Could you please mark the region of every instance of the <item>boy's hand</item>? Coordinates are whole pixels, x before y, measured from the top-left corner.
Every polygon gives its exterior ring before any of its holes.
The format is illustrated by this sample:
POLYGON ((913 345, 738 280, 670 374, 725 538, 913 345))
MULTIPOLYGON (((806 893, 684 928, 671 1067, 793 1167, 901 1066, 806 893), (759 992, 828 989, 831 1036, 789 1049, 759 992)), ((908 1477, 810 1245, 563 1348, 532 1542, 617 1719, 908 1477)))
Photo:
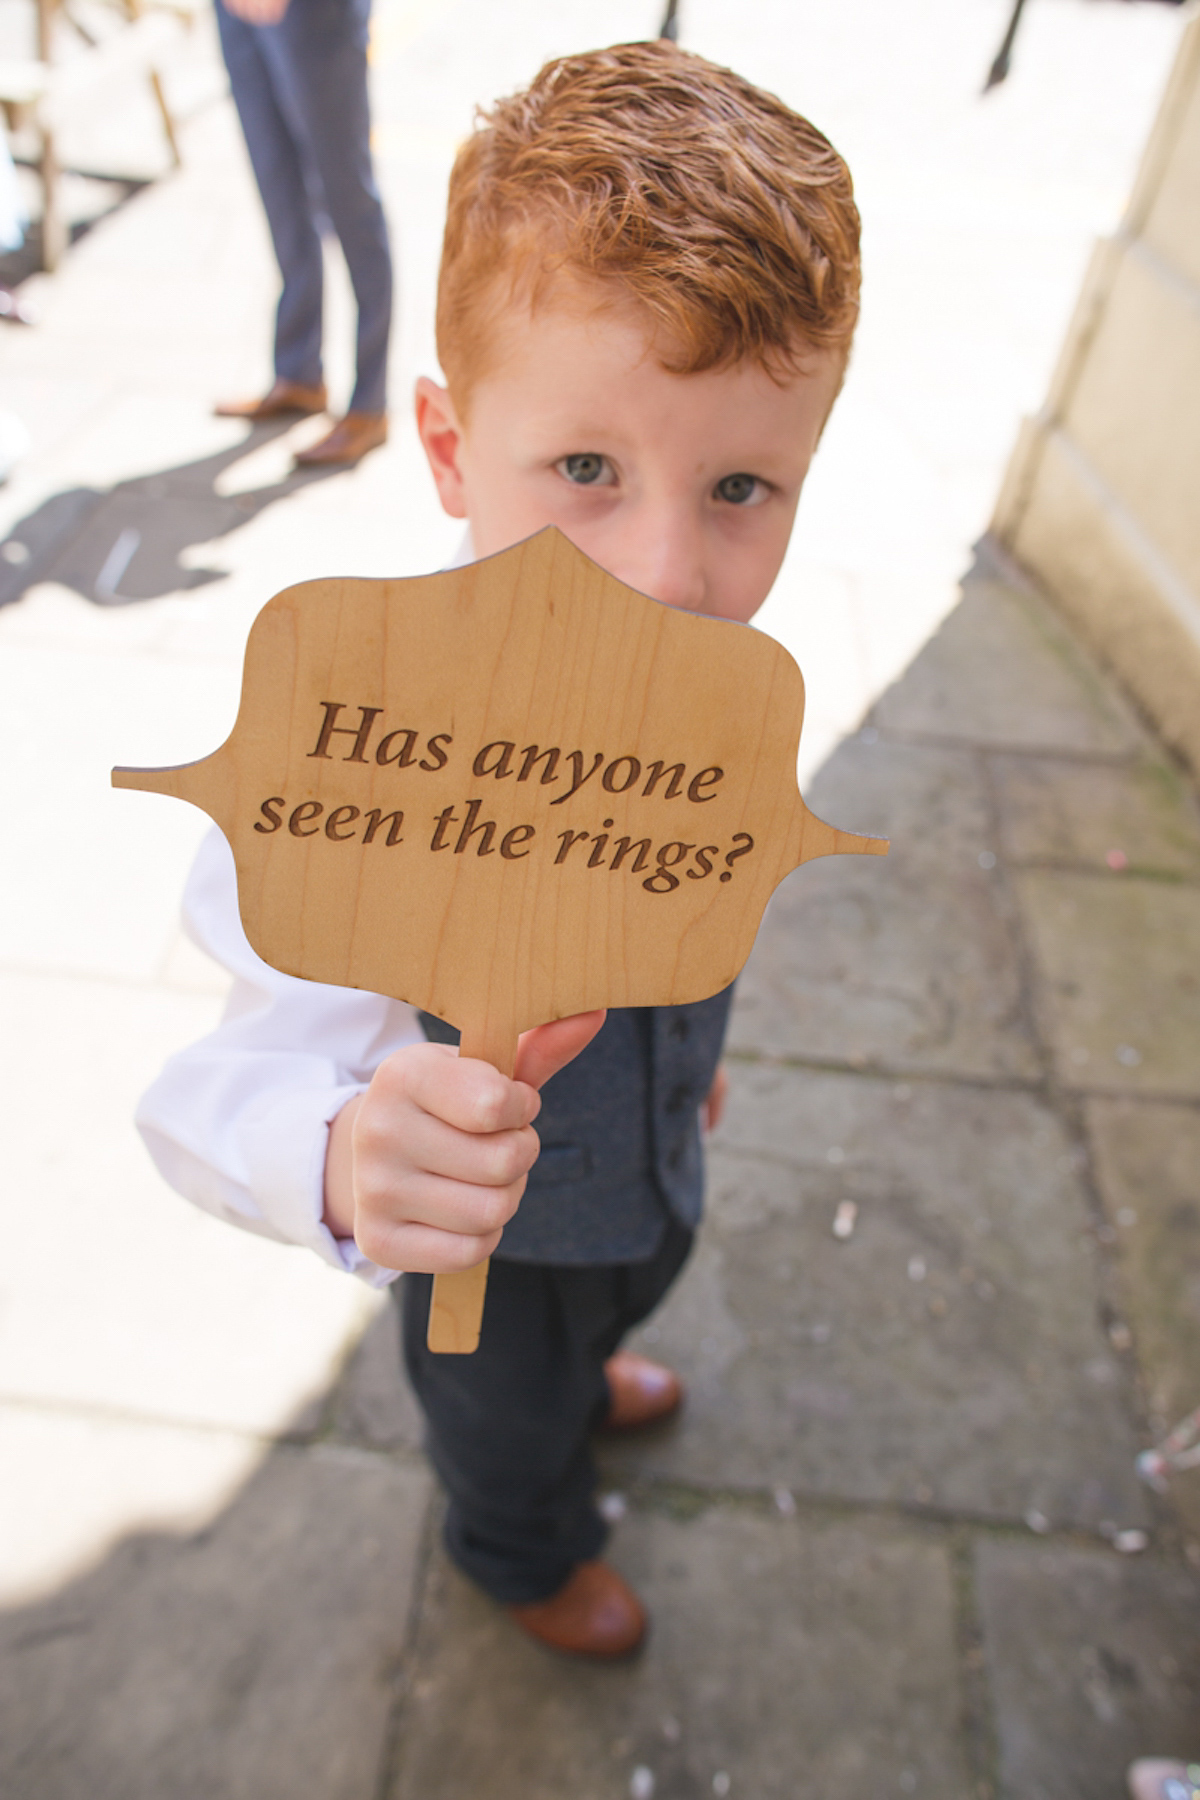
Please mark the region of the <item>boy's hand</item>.
POLYGON ((225 0, 226 9, 235 16, 249 24, 259 26, 276 24, 282 20, 288 8, 288 0, 225 0))
POLYGON ((728 1077, 723 1065, 717 1068, 707 1097, 701 1109, 702 1128, 707 1133, 714 1131, 720 1123, 725 1111, 728 1089, 728 1077))
POLYGON ((430 1044, 404 1047, 380 1064, 367 1092, 348 1103, 332 1123, 326 1162, 324 1221, 336 1238, 353 1237, 365 1255, 383 1267, 418 1272, 452 1272, 473 1266, 491 1254, 522 1196, 528 1171, 541 1148, 531 1123, 541 1108, 537 1090, 589 1043, 604 1021, 604 1012, 592 1012, 543 1026, 522 1035, 512 1081, 482 1061, 461 1058, 450 1047, 430 1044))

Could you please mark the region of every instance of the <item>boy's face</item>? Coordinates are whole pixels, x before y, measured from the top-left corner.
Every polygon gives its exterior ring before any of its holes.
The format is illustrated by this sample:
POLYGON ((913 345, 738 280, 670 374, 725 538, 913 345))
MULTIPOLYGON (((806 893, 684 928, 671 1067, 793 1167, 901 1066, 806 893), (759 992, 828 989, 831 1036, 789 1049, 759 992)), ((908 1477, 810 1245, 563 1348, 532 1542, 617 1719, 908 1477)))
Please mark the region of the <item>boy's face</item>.
POLYGON ((663 370, 640 318, 631 308, 587 306, 576 296, 529 312, 513 307, 502 318, 493 362, 471 391, 468 418, 460 422, 447 392, 425 378, 417 386, 418 426, 445 511, 469 521, 476 556, 491 555, 552 524, 616 578, 670 606, 746 622, 764 602, 782 563, 805 475, 840 378, 840 361, 830 353, 813 354, 804 373, 779 384, 753 362, 689 376, 663 370))

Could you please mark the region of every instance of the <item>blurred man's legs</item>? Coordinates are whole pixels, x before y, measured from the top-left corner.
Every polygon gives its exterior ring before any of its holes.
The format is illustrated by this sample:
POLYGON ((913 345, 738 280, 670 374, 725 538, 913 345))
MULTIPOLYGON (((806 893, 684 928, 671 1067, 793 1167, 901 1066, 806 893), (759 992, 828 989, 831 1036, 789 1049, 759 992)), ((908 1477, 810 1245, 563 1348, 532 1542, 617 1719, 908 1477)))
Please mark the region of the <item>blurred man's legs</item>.
MULTIPOLYGON (((321 241, 314 217, 314 200, 305 171, 303 142, 297 132, 294 111, 281 91, 277 75, 279 57, 268 50, 281 27, 250 25, 235 17, 217 0, 217 13, 222 49, 254 174, 264 206, 283 283, 276 317, 275 368, 277 380, 318 395, 322 389, 321 335, 322 331, 323 267, 321 241)), ((292 410, 321 410, 317 405, 292 410)))
POLYGON ((281 24, 264 34, 276 79, 304 137, 328 215, 342 247, 358 307, 356 382, 349 409, 353 414, 383 415, 387 404, 387 362, 392 310, 393 277, 387 226, 371 162, 367 59, 370 0, 292 0, 281 24))
POLYGON ((247 25, 217 0, 221 40, 250 156, 265 208, 283 281, 276 323, 275 386, 265 398, 219 407, 220 412, 256 418, 324 410, 326 397, 321 375, 323 271, 319 221, 327 217, 342 245, 358 306, 356 383, 347 415, 319 442, 298 453, 301 464, 353 463, 386 440, 387 362, 392 306, 392 270, 387 229, 370 159, 366 52, 370 0, 292 0, 278 25, 247 25))

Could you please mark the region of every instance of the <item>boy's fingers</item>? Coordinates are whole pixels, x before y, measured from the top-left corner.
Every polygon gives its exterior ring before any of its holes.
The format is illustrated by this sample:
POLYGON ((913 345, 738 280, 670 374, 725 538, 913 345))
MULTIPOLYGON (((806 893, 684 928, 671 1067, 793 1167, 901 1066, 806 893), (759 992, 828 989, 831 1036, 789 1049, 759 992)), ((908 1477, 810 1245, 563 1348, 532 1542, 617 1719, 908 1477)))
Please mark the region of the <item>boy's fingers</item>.
POLYGON ((392 1227, 419 1226, 453 1235, 474 1238, 500 1232, 516 1211, 525 1187, 524 1177, 502 1188, 487 1187, 419 1172, 408 1177, 389 1194, 359 1209, 359 1221, 369 1217, 386 1221, 392 1227))
POLYGON ((603 1009, 562 1019, 533 1029, 523 1034, 520 1040, 515 1068, 515 1079, 538 1089, 563 1067, 577 1056, 597 1034, 607 1017, 603 1009))
POLYGON ((477 1236, 449 1232, 419 1223, 377 1220, 356 1231, 356 1239, 363 1254, 382 1267, 416 1273, 455 1273, 477 1265, 492 1254, 500 1240, 500 1231, 477 1236))
POLYGON ((723 1067, 718 1067, 708 1095, 702 1109, 704 1129, 710 1132, 714 1131, 720 1124, 725 1112, 729 1087, 728 1076, 723 1067))
POLYGON ((405 1063, 402 1078, 404 1096, 423 1111, 464 1132, 483 1133, 519 1129, 530 1123, 539 1108, 528 1088, 506 1078, 484 1061, 440 1053, 441 1046, 428 1046, 433 1054, 414 1056, 405 1063))
POLYGON ((405 1141, 405 1161, 410 1169, 449 1180, 488 1187, 505 1187, 522 1178, 537 1159, 540 1147, 536 1133, 531 1126, 495 1132, 470 1132, 457 1129, 429 1113, 413 1108, 405 1141))

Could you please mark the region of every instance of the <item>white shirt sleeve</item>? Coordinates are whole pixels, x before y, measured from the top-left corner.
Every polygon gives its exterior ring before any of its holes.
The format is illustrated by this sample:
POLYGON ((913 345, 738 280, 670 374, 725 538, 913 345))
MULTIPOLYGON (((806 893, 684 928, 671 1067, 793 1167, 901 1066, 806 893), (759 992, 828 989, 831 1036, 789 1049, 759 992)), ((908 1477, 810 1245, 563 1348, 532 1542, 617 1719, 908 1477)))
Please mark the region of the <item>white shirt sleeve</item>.
POLYGON ((187 1198, 218 1217, 261 1235, 308 1247, 332 1265, 382 1287, 397 1276, 363 1256, 352 1240, 336 1240, 322 1221, 324 1170, 329 1124, 349 1099, 365 1090, 378 1063, 402 1045, 425 1041, 414 1008, 378 995, 301 980, 275 971, 252 951, 240 923, 233 856, 222 833, 214 828, 200 846, 184 895, 184 927, 198 947, 232 973, 233 985, 223 1020, 215 1031, 169 1061, 138 1107, 136 1122, 153 1159, 168 1183, 187 1198))

